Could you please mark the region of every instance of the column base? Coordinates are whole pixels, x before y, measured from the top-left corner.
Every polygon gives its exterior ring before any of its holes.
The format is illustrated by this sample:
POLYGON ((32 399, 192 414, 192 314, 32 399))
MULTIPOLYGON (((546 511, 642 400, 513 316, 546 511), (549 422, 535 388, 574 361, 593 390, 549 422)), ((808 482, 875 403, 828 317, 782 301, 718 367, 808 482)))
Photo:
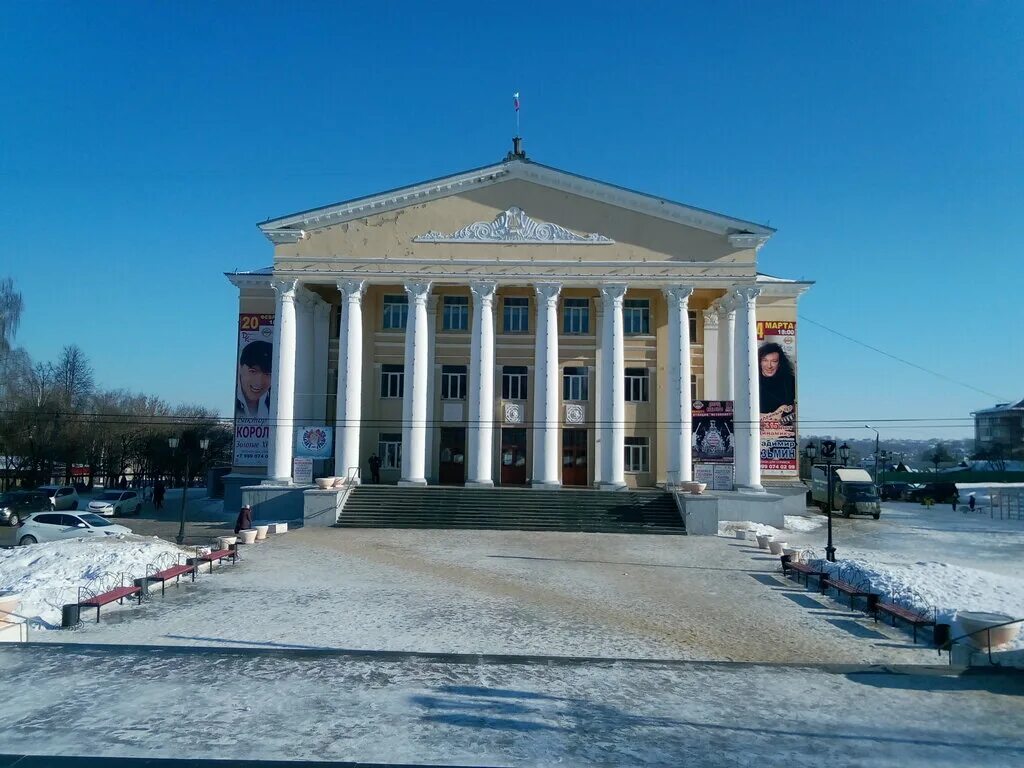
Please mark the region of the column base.
POLYGON ((561 482, 557 481, 531 481, 531 488, 550 489, 560 489, 562 486, 561 482))
POLYGON ((400 479, 397 484, 399 486, 427 486, 427 482, 425 478, 421 478, 419 479, 400 479))
POLYGON ((494 484, 491 480, 483 481, 477 481, 467 480, 464 485, 464 487, 471 488, 494 488, 494 484))
POLYGON ((615 491, 626 490, 627 488, 626 484, 624 483, 601 482, 598 486, 600 490, 607 491, 615 491))

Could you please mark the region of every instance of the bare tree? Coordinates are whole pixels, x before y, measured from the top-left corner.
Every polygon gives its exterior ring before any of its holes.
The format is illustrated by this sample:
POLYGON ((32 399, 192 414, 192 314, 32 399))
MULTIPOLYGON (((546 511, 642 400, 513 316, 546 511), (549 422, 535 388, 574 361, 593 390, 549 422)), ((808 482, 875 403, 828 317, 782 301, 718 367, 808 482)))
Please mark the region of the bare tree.
POLYGON ((0 359, 6 358, 13 347, 13 342, 19 326, 23 307, 23 300, 20 292, 15 290, 13 279, 9 277, 0 280, 0 359))

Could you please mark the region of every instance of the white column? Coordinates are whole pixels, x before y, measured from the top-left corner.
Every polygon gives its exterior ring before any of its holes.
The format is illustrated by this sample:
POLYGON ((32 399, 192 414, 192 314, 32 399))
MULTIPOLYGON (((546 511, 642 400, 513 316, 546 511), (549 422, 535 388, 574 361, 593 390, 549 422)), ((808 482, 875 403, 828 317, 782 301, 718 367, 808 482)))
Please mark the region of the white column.
POLYGON ((355 468, 360 467, 361 394, 363 357, 362 300, 365 290, 365 282, 339 280, 337 284, 342 303, 338 358, 338 383, 336 407, 335 454, 335 476, 356 479, 357 475, 355 468))
POLYGON ((535 288, 537 297, 536 322, 534 416, 534 468, 532 486, 561 486, 560 466, 561 462, 559 446, 559 398, 558 299, 561 288, 561 283, 536 283, 535 288))
POLYGON ((719 317, 716 310, 709 308, 702 312, 704 324, 703 348, 703 386, 702 397, 706 400, 718 399, 719 384, 718 373, 718 361, 719 357, 718 340, 719 317))
POLYGON ((313 366, 313 296, 309 291, 303 290, 297 295, 296 318, 296 371, 294 416, 297 424, 301 425, 308 421, 312 410, 313 366))
POLYGON ((718 300, 718 388, 716 399, 725 401, 734 400, 734 360, 735 316, 734 307, 730 295, 718 300))
POLYGON ((468 469, 467 486, 492 486, 494 399, 494 381, 495 359, 493 302, 496 291, 496 283, 481 281, 470 284, 473 300, 469 380, 469 392, 468 469))
POLYGON ((600 289, 602 300, 602 362, 601 385, 602 411, 604 437, 602 449, 603 470, 602 475, 602 488, 625 488, 624 461, 625 413, 625 382, 623 319, 622 313, 623 299, 628 286, 621 284, 602 285, 600 289))
POLYGON ((428 371, 428 323, 427 302, 431 286, 430 282, 411 282, 404 285, 409 302, 404 364, 403 440, 402 472, 400 485, 425 485, 426 428, 429 378, 428 371))
POLYGON ((734 483, 737 490, 763 491, 760 479, 760 427, 759 378, 756 330, 756 299, 760 292, 760 288, 750 286, 736 289, 732 294, 736 311, 736 331, 734 365, 735 378, 734 430, 735 478, 734 483))
POLYGON ((268 475, 273 482, 290 483, 292 474, 296 348, 296 311, 295 304, 298 280, 272 280, 272 285, 276 293, 273 378, 270 413, 271 437, 269 444, 268 475))
POLYGON ((691 349, 689 329, 688 303, 693 287, 680 285, 662 288, 668 304, 667 390, 666 397, 668 406, 667 443, 667 479, 670 484, 692 481, 692 456, 691 449, 692 419, 691 384, 691 349))
POLYGON ((429 482, 437 482, 437 476, 434 472, 434 462, 435 428, 436 388, 437 374, 435 360, 436 321, 437 317, 438 296, 430 295, 427 300, 427 394, 426 425, 424 439, 424 466, 425 476, 429 482))
POLYGON ((311 420, 315 423, 324 423, 327 417, 326 410, 326 404, 328 380, 328 353, 330 330, 330 319, 331 305, 319 298, 314 307, 313 338, 314 338, 313 349, 314 364, 313 369, 313 390, 311 420))
POLYGON ((604 442, 606 435, 604 425, 605 416, 604 407, 604 375, 603 360, 605 353, 603 343, 603 302, 594 302, 595 310, 594 326, 596 330, 595 361, 593 400, 594 404, 594 454, 590 461, 593 467, 594 485, 599 487, 603 481, 604 465, 604 442))

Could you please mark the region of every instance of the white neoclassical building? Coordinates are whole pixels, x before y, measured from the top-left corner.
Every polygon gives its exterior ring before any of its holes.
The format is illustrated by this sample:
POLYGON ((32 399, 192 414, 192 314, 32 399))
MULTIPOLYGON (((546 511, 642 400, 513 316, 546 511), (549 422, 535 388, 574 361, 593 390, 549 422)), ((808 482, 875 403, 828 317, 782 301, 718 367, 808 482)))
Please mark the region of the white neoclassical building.
MULTIPOLYGON (((268 220, 259 226, 273 246, 273 267, 227 275, 239 291, 240 323, 235 476, 291 484, 302 447, 295 428, 331 433, 334 450, 319 457, 316 473, 410 485, 645 487, 691 480, 698 450, 693 417, 695 403, 731 401, 731 425, 715 425, 733 459, 735 488, 754 491, 796 479, 785 440, 764 441, 758 349, 767 328, 795 328, 797 299, 810 283, 767 276, 758 271, 758 253, 774 232, 771 228, 558 170, 529 160, 517 144, 502 162, 397 189, 268 220)), ((795 438, 795 369, 790 395, 783 394, 777 414, 795 438)), ((794 358, 795 345, 780 356, 794 358)))

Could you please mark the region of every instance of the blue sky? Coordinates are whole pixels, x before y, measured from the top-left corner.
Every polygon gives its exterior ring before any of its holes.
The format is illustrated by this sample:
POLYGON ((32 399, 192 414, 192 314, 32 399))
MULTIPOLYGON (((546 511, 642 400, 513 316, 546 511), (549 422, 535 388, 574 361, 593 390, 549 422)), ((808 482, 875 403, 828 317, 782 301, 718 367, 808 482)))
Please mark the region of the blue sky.
POLYGON ((0 126, 0 275, 13 275, 27 302, 18 341, 37 359, 53 358, 65 343, 78 342, 94 363, 99 383, 205 404, 230 414, 237 302, 223 271, 267 265, 272 249, 254 227, 260 220, 492 162, 505 155, 514 124, 510 95, 522 91, 522 130, 530 157, 547 164, 779 228, 761 254, 762 272, 818 281, 801 302, 801 315, 994 395, 943 381, 846 342, 805 321, 799 327, 803 431, 868 434, 824 425, 833 420, 923 419, 919 427, 892 428, 882 434, 964 436, 947 422, 1002 398, 1024 398, 1021 224, 1024 219, 1024 99, 1024 4, 1018 2, 704 3, 295 3, 5 3, 0 33, 0 68, 7 74, 0 126))

